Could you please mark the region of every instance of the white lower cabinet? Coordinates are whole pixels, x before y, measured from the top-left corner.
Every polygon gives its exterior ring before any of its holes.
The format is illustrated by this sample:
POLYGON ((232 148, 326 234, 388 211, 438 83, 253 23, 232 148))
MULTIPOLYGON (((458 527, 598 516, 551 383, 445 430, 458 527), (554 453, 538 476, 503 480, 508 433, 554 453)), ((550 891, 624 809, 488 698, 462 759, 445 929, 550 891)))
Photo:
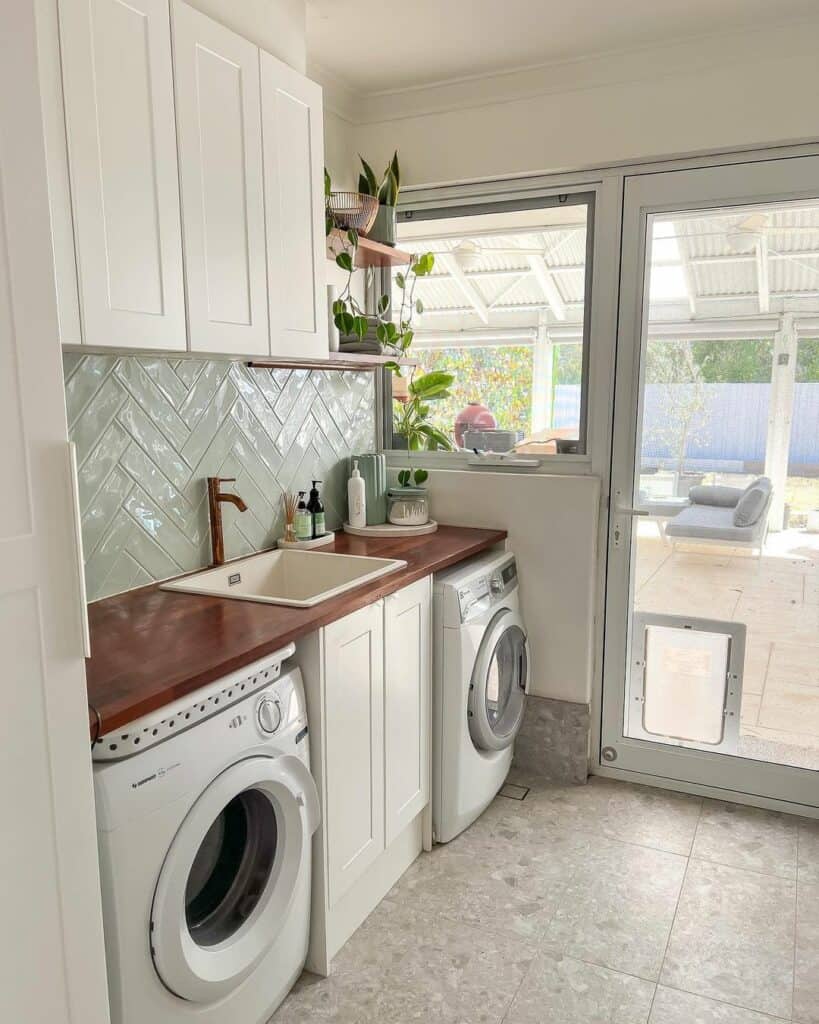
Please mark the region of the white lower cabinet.
POLYGON ((327 725, 324 738, 324 763, 326 784, 325 821, 328 832, 327 859, 328 900, 330 907, 335 906, 385 849, 384 764, 384 728, 383 603, 378 601, 324 628, 324 711, 327 725))
POLYGON ((311 765, 321 799, 322 823, 314 838, 314 870, 309 968, 320 975, 329 973, 331 959, 420 853, 424 839, 424 822, 430 791, 431 580, 428 576, 379 601, 354 612, 300 641, 297 655, 304 676, 311 736, 311 765))

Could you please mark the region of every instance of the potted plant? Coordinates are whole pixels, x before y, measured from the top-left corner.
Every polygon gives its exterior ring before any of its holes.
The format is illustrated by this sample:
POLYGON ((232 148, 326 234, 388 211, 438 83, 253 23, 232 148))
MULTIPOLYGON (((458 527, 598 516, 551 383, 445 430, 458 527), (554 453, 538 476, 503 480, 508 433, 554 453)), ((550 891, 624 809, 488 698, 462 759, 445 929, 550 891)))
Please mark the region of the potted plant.
POLYGON ((370 164, 359 155, 362 167, 358 185, 360 193, 378 198, 379 208, 374 221, 367 233, 368 237, 393 247, 396 242, 396 220, 395 211, 400 189, 400 169, 396 151, 386 168, 380 184, 370 164))

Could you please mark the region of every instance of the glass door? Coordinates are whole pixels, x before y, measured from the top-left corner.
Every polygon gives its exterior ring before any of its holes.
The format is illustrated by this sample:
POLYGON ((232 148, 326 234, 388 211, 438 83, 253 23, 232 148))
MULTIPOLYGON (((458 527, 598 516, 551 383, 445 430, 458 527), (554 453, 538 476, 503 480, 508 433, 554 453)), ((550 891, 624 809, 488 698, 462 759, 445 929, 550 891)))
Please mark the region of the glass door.
POLYGON ((625 189, 607 590, 601 763, 615 768, 810 806, 819 805, 819 544, 819 238, 819 157, 804 157, 629 177, 625 189))

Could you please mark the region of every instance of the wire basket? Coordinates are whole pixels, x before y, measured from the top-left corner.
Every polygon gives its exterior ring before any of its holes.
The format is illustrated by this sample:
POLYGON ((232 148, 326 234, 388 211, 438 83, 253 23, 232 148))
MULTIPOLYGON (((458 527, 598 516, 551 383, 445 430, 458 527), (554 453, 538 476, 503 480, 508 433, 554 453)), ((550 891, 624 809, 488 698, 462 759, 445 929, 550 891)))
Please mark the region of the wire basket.
POLYGON ((327 208, 335 226, 346 230, 351 228, 363 233, 367 232, 372 226, 378 213, 379 203, 376 197, 357 192, 345 191, 331 192, 327 200, 327 208))

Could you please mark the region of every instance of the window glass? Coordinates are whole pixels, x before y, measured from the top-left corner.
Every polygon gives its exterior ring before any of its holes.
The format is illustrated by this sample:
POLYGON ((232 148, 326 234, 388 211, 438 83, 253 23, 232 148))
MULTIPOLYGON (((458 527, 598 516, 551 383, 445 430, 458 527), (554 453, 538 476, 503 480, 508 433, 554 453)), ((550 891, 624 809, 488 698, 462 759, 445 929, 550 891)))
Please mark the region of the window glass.
POLYGON ((513 449, 524 454, 582 453, 585 449, 586 316, 593 207, 588 195, 528 201, 525 209, 508 204, 456 210, 403 212, 398 227, 398 246, 418 257, 430 252, 435 259, 431 271, 415 278, 400 267, 393 281, 393 316, 401 318, 402 299, 412 295, 412 343, 408 354, 416 365, 402 367, 403 381, 394 381, 392 448, 418 447, 505 452, 513 449), (405 424, 413 422, 411 403, 417 395, 423 420, 434 429, 414 440, 405 424), (442 372, 453 378, 442 395, 424 391, 424 382, 442 372))

